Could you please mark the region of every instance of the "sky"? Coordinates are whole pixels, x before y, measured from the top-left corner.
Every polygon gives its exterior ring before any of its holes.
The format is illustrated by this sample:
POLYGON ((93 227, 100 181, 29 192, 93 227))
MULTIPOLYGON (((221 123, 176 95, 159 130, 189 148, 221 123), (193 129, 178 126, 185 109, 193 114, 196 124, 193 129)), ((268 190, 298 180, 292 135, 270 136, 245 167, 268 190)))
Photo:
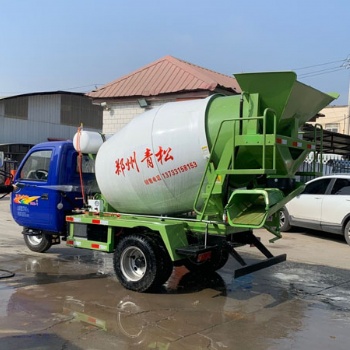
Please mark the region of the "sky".
POLYGON ((78 92, 88 92, 134 71, 167 55, 228 75, 245 72, 278 71, 294 70, 297 74, 299 81, 325 92, 337 92, 341 95, 332 105, 348 105, 350 73, 350 0, 282 0, 246 1, 224 0, 217 1, 201 0, 13 0, 0 0, 0 97, 36 92, 60 90, 78 92))

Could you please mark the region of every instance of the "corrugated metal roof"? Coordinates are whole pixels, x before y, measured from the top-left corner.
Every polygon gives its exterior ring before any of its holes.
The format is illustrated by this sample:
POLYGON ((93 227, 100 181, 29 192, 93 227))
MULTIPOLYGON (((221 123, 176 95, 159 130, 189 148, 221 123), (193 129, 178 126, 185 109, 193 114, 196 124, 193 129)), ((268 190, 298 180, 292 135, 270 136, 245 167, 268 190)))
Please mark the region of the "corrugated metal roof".
POLYGON ((87 95, 94 98, 109 98, 139 96, 154 96, 162 94, 188 91, 203 90, 213 91, 217 88, 221 88, 237 92, 241 92, 235 78, 218 73, 170 56, 166 56, 129 74, 107 84, 95 91, 90 92, 87 95))
POLYGON ((75 92, 65 91, 57 90, 59 91, 55 91, 37 92, 27 93, 23 94, 15 95, 0 97, 0 100, 4 100, 13 98, 29 96, 54 95, 64 94, 68 95, 85 96, 85 94, 80 92, 75 92))

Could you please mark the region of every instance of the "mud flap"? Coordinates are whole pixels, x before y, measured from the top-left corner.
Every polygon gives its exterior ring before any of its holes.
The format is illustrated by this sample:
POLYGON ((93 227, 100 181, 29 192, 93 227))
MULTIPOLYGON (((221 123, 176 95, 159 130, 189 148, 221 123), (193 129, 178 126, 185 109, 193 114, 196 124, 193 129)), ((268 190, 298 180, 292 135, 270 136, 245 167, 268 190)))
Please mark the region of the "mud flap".
POLYGON ((45 235, 48 240, 51 240, 51 245, 57 245, 61 243, 61 241, 60 236, 49 231, 39 230, 28 228, 24 227, 22 233, 23 235, 32 236, 36 236, 45 235))
POLYGON ((249 274, 274 265, 282 262, 286 261, 286 254, 282 254, 274 257, 271 253, 251 231, 247 231, 242 235, 236 237, 236 243, 238 237, 239 237, 239 243, 244 244, 249 244, 256 247, 267 259, 248 265, 238 252, 237 252, 233 246, 231 246, 230 255, 238 262, 243 266, 235 270, 232 277, 237 278, 249 274))
POLYGON ((52 235, 51 240, 52 245, 57 245, 61 243, 60 236, 58 235, 52 235))

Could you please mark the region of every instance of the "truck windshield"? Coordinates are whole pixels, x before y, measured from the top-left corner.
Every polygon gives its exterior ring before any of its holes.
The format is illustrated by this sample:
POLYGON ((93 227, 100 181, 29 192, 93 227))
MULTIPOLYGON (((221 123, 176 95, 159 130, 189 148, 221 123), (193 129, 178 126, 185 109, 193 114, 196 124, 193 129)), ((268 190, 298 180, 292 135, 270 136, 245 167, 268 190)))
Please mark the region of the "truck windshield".
POLYGON ((47 181, 48 176, 49 172, 50 162, 52 154, 52 150, 40 150, 42 151, 33 152, 28 158, 22 168, 20 174, 20 179, 39 181, 47 181))

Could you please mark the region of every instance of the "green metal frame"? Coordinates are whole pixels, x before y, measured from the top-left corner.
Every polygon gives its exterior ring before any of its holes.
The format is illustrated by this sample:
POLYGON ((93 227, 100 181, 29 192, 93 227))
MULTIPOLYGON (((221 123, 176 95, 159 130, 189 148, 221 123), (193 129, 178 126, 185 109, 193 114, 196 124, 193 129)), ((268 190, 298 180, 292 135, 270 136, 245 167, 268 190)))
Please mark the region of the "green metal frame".
POLYGON ((319 135, 316 131, 314 142, 302 140, 298 134, 299 127, 313 116, 323 107, 330 103, 334 98, 302 84, 296 81, 296 76, 293 72, 275 73, 240 74, 235 76, 243 92, 241 96, 213 96, 208 104, 205 117, 206 132, 210 154, 193 206, 196 217, 170 217, 124 214, 118 214, 106 203, 105 208, 108 212, 97 215, 90 213, 68 216, 69 230, 68 245, 80 248, 93 249, 109 252, 114 252, 117 237, 121 230, 159 233, 173 261, 184 258, 176 252, 178 248, 187 247, 189 243, 187 237, 189 232, 196 234, 206 242, 208 235, 224 236, 229 234, 245 232, 253 228, 265 227, 276 236, 273 240, 280 238, 279 225, 279 210, 290 200, 301 192, 303 187, 298 185, 288 193, 283 192, 276 188, 259 188, 256 179, 259 174, 274 178, 292 178, 310 150, 315 149, 319 135), (75 235, 75 225, 104 225, 108 227, 106 243, 75 235))
POLYGON ((209 235, 225 235, 242 231, 242 229, 231 227, 222 222, 199 221, 195 219, 183 218, 158 217, 142 215, 102 213, 98 216, 88 213, 84 214, 68 216, 67 219, 69 226, 69 235, 67 238, 67 245, 79 248, 89 249, 103 251, 110 253, 114 251, 117 236, 120 229, 133 229, 133 232, 154 232, 159 233, 169 253, 171 259, 175 261, 183 258, 176 253, 176 249, 181 247, 188 246, 187 231, 196 232, 205 232, 209 235), (79 237, 75 235, 75 225, 103 225, 108 227, 107 242, 103 242, 94 240, 90 240, 84 237, 79 237))

